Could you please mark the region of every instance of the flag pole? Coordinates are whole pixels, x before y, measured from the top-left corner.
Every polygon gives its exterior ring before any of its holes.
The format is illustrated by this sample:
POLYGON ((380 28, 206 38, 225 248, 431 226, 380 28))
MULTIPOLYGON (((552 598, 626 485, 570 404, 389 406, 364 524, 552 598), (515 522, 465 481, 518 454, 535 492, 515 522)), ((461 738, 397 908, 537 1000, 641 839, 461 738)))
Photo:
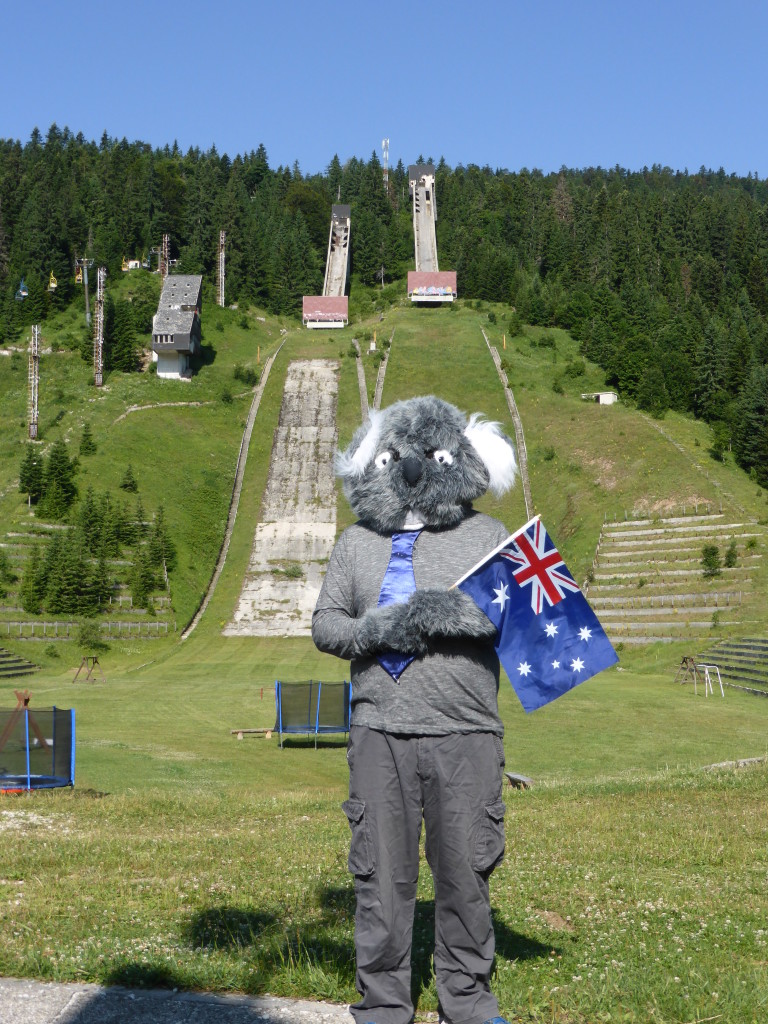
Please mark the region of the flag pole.
POLYGON ((531 519, 523 526, 508 537, 500 544, 485 556, 448 589, 454 589, 457 587, 479 569, 488 561, 510 544, 519 536, 528 529, 541 518, 539 513, 531 519))

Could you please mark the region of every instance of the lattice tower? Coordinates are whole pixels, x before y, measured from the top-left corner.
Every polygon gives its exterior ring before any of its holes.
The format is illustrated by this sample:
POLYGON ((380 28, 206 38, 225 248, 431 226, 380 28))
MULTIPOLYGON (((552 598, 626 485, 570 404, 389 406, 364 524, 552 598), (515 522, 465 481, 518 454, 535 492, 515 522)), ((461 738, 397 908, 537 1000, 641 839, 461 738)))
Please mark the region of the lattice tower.
POLYGON ((29 383, 29 406, 28 410, 29 432, 30 439, 36 439, 38 435, 38 406, 39 370, 40 325, 33 325, 29 355, 28 377, 29 383))
POLYGON ((94 382, 97 387, 103 386, 103 353, 104 331, 104 287, 106 275, 106 268, 100 267, 97 272, 97 286, 93 357, 94 371, 94 382))
POLYGON ((223 308, 225 304, 225 248, 226 232, 220 230, 218 264, 218 305, 223 308))
POLYGON ((162 238, 162 245, 160 257, 160 273, 163 280, 168 276, 170 264, 170 238, 169 234, 164 234, 162 238))

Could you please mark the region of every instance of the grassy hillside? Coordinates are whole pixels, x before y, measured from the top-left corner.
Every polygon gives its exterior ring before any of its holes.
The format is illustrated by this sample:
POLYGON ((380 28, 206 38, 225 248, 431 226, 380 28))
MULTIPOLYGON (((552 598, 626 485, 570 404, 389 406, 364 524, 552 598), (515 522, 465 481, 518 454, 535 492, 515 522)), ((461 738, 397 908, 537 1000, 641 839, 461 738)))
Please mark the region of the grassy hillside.
MULTIPOLYGON (((235 607, 258 516, 288 363, 295 358, 330 356, 339 362, 339 438, 343 446, 361 420, 357 366, 348 349, 356 332, 377 330, 377 340, 393 337, 382 403, 430 391, 511 426, 504 392, 480 329, 484 328, 505 362, 525 428, 534 502, 578 578, 587 573, 604 520, 637 510, 653 515, 698 502, 721 503, 735 514, 765 518, 765 496, 731 463, 711 460, 706 426, 671 414, 658 425, 625 406, 601 408, 578 397, 603 386, 601 373, 588 363, 580 374, 576 344, 564 332, 532 330, 503 344, 503 308, 419 310, 403 306, 344 332, 308 332, 253 311, 204 309, 206 360, 191 383, 159 381, 152 374, 110 376, 98 392, 80 356, 64 349, 41 358, 41 444, 65 437, 75 447, 88 420, 99 449, 80 463, 78 486, 115 489, 130 461, 147 510, 162 503, 179 558, 170 579, 174 614, 181 626, 194 613, 221 544, 239 444, 252 395, 232 378, 235 364, 260 368, 281 343, 258 413, 227 563, 209 607, 190 639, 112 640, 100 657, 107 682, 71 685, 82 652, 71 642, 0 640, 43 666, 28 680, 33 706, 75 706, 77 715, 77 784, 74 792, 42 794, 0 805, 0 830, 15 825, 0 883, 0 924, 7 939, 0 954, 0 974, 353 998, 351 884, 345 869, 347 827, 337 808, 345 793, 346 764, 341 736, 323 739, 320 752, 296 737, 280 752, 274 738, 235 739, 231 729, 274 725, 273 680, 344 679, 348 666, 316 651, 309 639, 223 638, 220 631, 235 607)), ((706 764, 765 756, 768 702, 738 692, 707 699, 673 682, 685 644, 622 652, 621 664, 532 716, 524 716, 506 682, 500 694, 508 768, 534 777, 537 786, 527 793, 505 792, 509 810, 509 855, 492 883, 499 947, 496 988, 510 1020, 570 1024, 603 1021, 759 1020, 768 994, 759 964, 765 960, 764 805, 768 790, 764 766, 704 772, 706 764)), ((16 480, 26 438, 26 365, 22 355, 0 361, 0 517, 6 537, 31 520, 16 480)), ((425 869, 419 886, 414 983, 420 1014, 436 1009, 430 963, 432 889, 425 869)), ((481 507, 515 528, 526 520, 520 487, 500 501, 485 497, 481 507)), ((367 392, 372 397, 376 376, 375 357, 361 344, 367 392)), ((351 518, 340 498, 339 528, 351 518)))

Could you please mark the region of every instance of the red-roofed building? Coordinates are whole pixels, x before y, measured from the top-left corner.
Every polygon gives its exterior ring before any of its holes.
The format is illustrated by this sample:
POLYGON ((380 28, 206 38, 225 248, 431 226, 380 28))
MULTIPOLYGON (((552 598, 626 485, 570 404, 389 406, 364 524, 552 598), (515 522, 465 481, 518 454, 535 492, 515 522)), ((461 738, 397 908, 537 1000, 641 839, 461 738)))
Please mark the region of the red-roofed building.
POLYGON ((408 295, 413 302, 452 302, 457 296, 457 278, 456 271, 409 271, 407 283, 408 295))
POLYGON ((342 295, 340 296, 304 296, 302 319, 307 328, 333 328, 344 327, 348 322, 348 296, 342 295))

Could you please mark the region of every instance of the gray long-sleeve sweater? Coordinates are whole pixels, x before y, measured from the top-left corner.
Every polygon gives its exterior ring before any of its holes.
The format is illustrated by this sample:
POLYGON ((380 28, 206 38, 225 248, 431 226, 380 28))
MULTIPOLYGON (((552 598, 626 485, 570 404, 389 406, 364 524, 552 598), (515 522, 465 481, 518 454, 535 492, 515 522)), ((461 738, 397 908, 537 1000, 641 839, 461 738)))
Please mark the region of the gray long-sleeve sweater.
MULTIPOLYGON (((320 650, 351 661, 352 703, 352 724, 407 735, 438 735, 455 732, 489 731, 501 736, 504 730, 498 712, 499 662, 491 640, 468 638, 434 641, 428 654, 415 658, 396 682, 373 657, 361 656, 355 641, 356 623, 368 609, 376 607, 391 552, 391 539, 360 523, 346 529, 334 548, 312 621, 312 637, 320 650)), ((501 522, 472 510, 454 527, 422 530, 413 548, 413 568, 417 588, 448 588, 509 535, 501 522)))

